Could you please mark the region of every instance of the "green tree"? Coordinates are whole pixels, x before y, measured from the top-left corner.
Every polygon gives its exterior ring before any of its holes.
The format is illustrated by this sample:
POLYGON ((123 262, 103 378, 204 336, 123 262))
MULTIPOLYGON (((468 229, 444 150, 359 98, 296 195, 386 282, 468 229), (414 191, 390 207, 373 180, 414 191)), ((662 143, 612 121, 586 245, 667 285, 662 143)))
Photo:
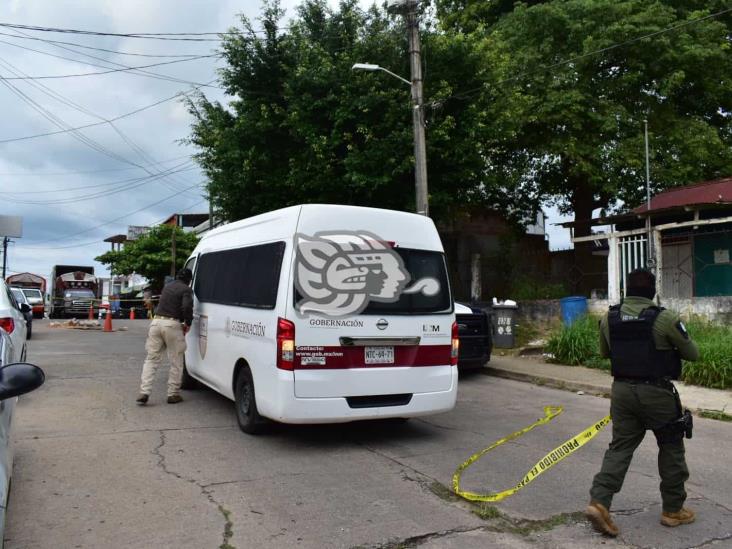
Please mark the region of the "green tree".
POLYGON ((181 268, 197 244, 198 240, 196 234, 184 232, 181 228, 170 225, 160 225, 152 228, 136 240, 126 243, 122 250, 109 251, 95 258, 96 261, 111 267, 113 272, 117 274, 129 275, 136 273, 148 279, 154 291, 160 291, 164 284, 165 277, 171 273, 172 255, 172 239, 175 231, 176 261, 176 271, 181 268))
POLYGON ((732 57, 729 16, 700 19, 724 7, 725 2, 618 0, 555 0, 532 5, 518 4, 501 16, 490 28, 478 28, 473 34, 481 34, 485 63, 491 69, 485 84, 468 99, 484 105, 484 126, 493 128, 482 135, 489 176, 504 180, 508 189, 531 194, 536 201, 551 200, 580 222, 575 235, 589 234, 589 220, 594 209, 638 205, 645 196, 643 120, 648 120, 651 148, 651 172, 653 191, 732 173, 732 78, 732 57))
MULTIPOLYGON (((354 204, 414 211, 413 143, 409 87, 383 73, 366 73, 350 69, 355 62, 375 62, 405 77, 409 72, 406 32, 402 18, 388 15, 375 6, 364 12, 355 0, 346 0, 332 11, 324 0, 304 1, 293 20, 283 24, 283 13, 276 1, 265 3, 260 22, 265 35, 255 33, 250 21, 242 19, 242 29, 224 39, 222 52, 227 64, 220 76, 231 100, 226 105, 209 101, 202 95, 188 105, 195 119, 189 141, 198 147, 197 159, 207 175, 215 208, 227 219, 233 220, 292 204, 317 202, 354 204)), ((442 103, 442 99, 478 85, 482 74, 480 51, 470 37, 452 41, 429 29, 422 32, 427 69, 425 93, 429 100, 426 106, 430 199, 433 216, 445 218, 456 204, 486 200, 486 192, 481 186, 484 160, 475 144, 479 106, 468 103, 442 103)))

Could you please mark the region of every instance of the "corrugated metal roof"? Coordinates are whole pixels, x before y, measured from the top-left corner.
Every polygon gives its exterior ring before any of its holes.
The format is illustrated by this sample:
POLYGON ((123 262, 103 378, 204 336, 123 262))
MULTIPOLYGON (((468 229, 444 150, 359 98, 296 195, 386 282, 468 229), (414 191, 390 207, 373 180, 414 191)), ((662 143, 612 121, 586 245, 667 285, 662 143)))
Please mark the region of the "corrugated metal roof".
MULTIPOLYGON (((706 204, 732 204, 732 177, 709 181, 687 186, 669 189, 658 194, 651 199, 651 212, 677 207, 706 204)), ((647 205, 643 204, 632 211, 636 213, 643 213, 647 211, 647 205)))

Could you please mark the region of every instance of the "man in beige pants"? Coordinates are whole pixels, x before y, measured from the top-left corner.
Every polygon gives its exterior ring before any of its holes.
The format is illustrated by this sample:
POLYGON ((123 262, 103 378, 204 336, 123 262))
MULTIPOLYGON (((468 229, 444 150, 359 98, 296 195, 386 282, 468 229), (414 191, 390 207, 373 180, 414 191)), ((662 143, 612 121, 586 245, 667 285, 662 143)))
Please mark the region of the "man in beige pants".
POLYGON ((169 373, 167 391, 167 402, 171 404, 181 402, 180 389, 184 363, 184 355, 186 348, 185 336, 192 322, 193 293, 189 285, 192 278, 191 270, 183 268, 179 271, 175 280, 164 287, 155 315, 151 323, 145 347, 148 353, 142 369, 140 393, 136 401, 142 406, 148 402, 155 374, 161 363, 163 350, 167 349, 167 353, 171 364, 169 373))

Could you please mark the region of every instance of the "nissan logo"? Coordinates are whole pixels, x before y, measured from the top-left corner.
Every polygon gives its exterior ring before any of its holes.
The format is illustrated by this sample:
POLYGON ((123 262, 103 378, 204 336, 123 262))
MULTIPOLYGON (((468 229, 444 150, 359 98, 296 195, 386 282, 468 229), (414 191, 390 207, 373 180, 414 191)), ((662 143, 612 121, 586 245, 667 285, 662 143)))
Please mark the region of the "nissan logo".
POLYGON ((379 319, 376 324, 376 327, 380 330, 384 330, 388 327, 389 323, 386 319, 379 319))

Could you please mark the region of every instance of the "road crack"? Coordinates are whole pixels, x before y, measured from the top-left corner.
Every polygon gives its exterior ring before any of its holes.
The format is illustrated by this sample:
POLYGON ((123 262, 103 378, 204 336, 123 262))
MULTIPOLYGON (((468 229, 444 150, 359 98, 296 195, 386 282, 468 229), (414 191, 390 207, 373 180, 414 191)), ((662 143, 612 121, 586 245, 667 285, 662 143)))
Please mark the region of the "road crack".
POLYGON ((728 533, 727 535, 720 537, 716 537, 705 540, 702 544, 693 546, 688 549, 699 549, 703 547, 707 546, 732 539, 732 533, 728 533))
POLYGON ((411 549, 432 540, 439 539, 452 535, 480 531, 485 531, 486 527, 459 527, 451 529, 427 533, 399 540, 392 540, 385 543, 377 544, 360 545, 352 547, 351 549, 411 549))
POLYGON ((188 483, 195 485, 200 489, 202 495, 217 509, 224 519, 224 529, 222 535, 222 542, 219 546, 219 549, 236 549, 229 542, 233 536, 233 524, 231 511, 224 507, 222 503, 216 500, 213 493, 208 487, 212 485, 205 485, 194 479, 188 478, 170 469, 167 464, 165 456, 162 451, 167 442, 166 433, 167 430, 159 430, 160 440, 159 444, 155 447, 151 453, 157 457, 157 466, 166 474, 188 483))

